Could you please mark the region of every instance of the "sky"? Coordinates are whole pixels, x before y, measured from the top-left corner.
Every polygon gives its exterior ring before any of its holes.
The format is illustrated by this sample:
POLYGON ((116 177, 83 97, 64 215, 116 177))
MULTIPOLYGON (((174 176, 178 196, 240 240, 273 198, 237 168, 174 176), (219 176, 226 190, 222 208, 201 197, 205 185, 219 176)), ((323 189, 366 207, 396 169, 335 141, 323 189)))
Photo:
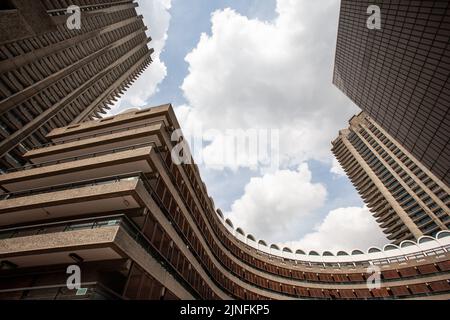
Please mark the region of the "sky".
POLYGON ((153 41, 149 45, 154 48, 153 62, 115 106, 111 113, 119 113, 129 108, 155 106, 171 102, 184 133, 190 142, 203 179, 215 203, 234 224, 259 239, 296 249, 326 251, 351 250, 357 248, 365 250, 371 246, 384 246, 388 241, 331 153, 331 141, 337 137, 339 130, 348 126, 348 120, 360 110, 332 84, 332 77, 339 11, 339 0, 280 0, 139 0, 138 12, 143 15, 153 41), (232 138, 243 132, 256 135, 259 147, 238 152, 232 138))

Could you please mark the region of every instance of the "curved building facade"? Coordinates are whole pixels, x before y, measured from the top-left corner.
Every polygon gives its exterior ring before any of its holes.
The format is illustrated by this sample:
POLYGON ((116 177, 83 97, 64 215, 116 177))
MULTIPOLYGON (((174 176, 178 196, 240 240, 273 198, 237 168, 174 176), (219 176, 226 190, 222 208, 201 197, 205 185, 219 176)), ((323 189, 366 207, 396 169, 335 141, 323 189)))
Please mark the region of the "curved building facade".
POLYGON ((450 232, 444 231, 412 241, 406 240, 380 248, 356 249, 349 252, 306 252, 296 248, 280 248, 247 234, 224 217, 209 195, 195 164, 174 165, 171 153, 178 142, 171 139, 172 133, 180 127, 170 104, 55 129, 48 134, 51 143, 27 152, 24 156, 31 164, 0 176, 0 185, 3 192, 0 197, 0 297, 6 299, 95 299, 248 299, 446 299, 450 298, 450 232), (67 268, 76 264, 81 270, 81 288, 71 290, 67 286, 67 268))
MULTIPOLYGON (((172 154, 180 141, 171 137, 180 126, 170 105, 141 110, 132 110, 109 118, 101 118, 109 107, 152 61, 145 26, 133 0, 72 0, 81 10, 83 21, 81 30, 66 29, 68 3, 63 0, 41 0, 37 1, 3 0, 0 6, 0 173, 0 299, 244 299, 248 300, 295 299, 450 299, 450 235, 448 229, 448 187, 444 196, 426 181, 418 182, 436 203, 438 208, 420 193, 410 194, 411 199, 396 200, 403 190, 395 190, 395 194, 374 192, 381 179, 376 168, 372 166, 372 181, 356 168, 347 151, 362 147, 356 138, 368 141, 366 149, 375 148, 372 142, 380 138, 379 133, 354 132, 354 141, 346 142, 347 136, 340 136, 334 147, 335 153, 344 165, 348 163, 355 185, 364 180, 359 189, 393 242, 381 248, 356 248, 350 252, 306 252, 299 248, 280 248, 248 234, 224 217, 211 198, 195 163, 175 165, 172 154), (408 203, 412 198, 418 205, 408 203)), ((347 60, 345 41, 354 38, 346 24, 352 19, 340 23, 335 81, 351 97, 358 84, 351 82, 357 72, 347 60)), ((447 44, 448 2, 430 1, 437 4, 430 15, 442 17, 441 37, 436 42, 447 44)), ((438 161, 426 166, 446 182, 445 144, 434 150, 440 154, 438 161)), ((441 72, 436 72, 441 91, 438 107, 445 105, 448 94, 441 72)), ((352 15, 358 1, 342 1, 341 15, 352 15)), ((352 98, 376 117, 376 106, 352 98)), ((419 179, 425 178, 421 172, 399 163, 394 167, 413 171, 419 179)), ((375 158, 390 165, 390 151, 386 151, 375 158)), ((448 54, 441 54, 440 70, 446 70, 448 54)), ((406 192, 417 187, 398 180, 406 192)), ((426 160, 435 156, 425 152, 418 158, 426 160)), ((362 152, 361 161, 375 161, 362 152)), ((381 39, 372 31, 370 43, 381 39)), ((441 138, 436 132, 444 132, 445 125, 431 135, 441 138)), ((391 172, 394 178, 403 176, 402 172, 391 172)))

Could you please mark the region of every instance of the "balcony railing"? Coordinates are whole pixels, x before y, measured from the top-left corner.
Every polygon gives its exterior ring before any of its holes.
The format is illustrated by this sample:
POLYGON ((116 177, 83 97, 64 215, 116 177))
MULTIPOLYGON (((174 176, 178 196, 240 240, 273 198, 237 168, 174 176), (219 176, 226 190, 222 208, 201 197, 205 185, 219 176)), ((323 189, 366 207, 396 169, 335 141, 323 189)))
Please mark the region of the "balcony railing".
POLYGON ((74 189, 89 186, 93 186, 117 182, 127 180, 135 179, 139 179, 141 172, 134 172, 125 174, 92 179, 84 180, 76 182, 60 184, 46 187, 42 187, 13 192, 8 193, 0 194, 0 200, 4 200, 46 193, 74 189))
POLYGON ((57 164, 65 163, 74 161, 88 159, 104 155, 112 154, 125 151, 133 150, 150 146, 154 146, 154 143, 147 142, 147 143, 138 144, 129 146, 121 147, 107 150, 76 156, 55 160, 32 164, 16 168, 7 169, 6 173, 16 172, 28 170, 36 168, 39 168, 57 164))
MULTIPOLYGON (((109 216, 80 219, 58 222, 41 224, 0 230, 0 239, 11 239, 11 238, 59 232, 67 232, 77 230, 81 230, 101 228, 115 226, 119 226, 140 246, 151 256, 156 258, 160 263, 161 267, 171 274, 187 288, 191 288, 190 290, 195 297, 200 297, 200 293, 191 285, 171 263, 168 258, 162 255, 154 245, 141 230, 137 227, 135 223, 124 214, 118 214, 109 216)), ((150 186, 148 180, 146 183, 148 189, 150 186)), ((146 179, 143 175, 140 179, 146 179)))
MULTIPOLYGON (((124 0, 122 1, 118 1, 99 4, 93 5, 85 5, 78 7, 80 8, 82 12, 87 11, 92 11, 99 10, 121 4, 133 3, 129 0, 124 0)), ((55 9, 47 10, 47 13, 52 16, 66 15, 67 13, 67 9, 65 8, 61 8, 59 9, 55 9)))
POLYGON ((112 134, 122 132, 143 128, 156 125, 161 123, 163 127, 166 127, 163 120, 159 120, 161 121, 158 121, 131 126, 125 128, 115 129, 107 131, 100 132, 95 134, 88 135, 76 138, 69 139, 58 142, 51 142, 44 144, 39 145, 34 147, 32 150, 40 149, 43 148, 51 146, 59 145, 83 140, 112 134))
POLYGON ((27 287, 8 289, 0 290, 0 300, 5 299, 21 299, 25 300, 29 299, 34 300, 71 300, 75 299, 86 300, 90 299, 95 300, 119 300, 123 298, 120 295, 99 282, 88 282, 84 283, 81 283, 81 290, 72 290, 68 289, 66 284, 52 285, 47 286, 27 287))
POLYGON ((37 235, 61 232, 65 232, 79 230, 92 229, 115 226, 122 226, 127 230, 129 230, 129 225, 132 223, 125 214, 118 214, 109 216, 80 219, 34 225, 28 226, 11 228, 0 230, 0 239, 8 239, 20 237, 37 235))

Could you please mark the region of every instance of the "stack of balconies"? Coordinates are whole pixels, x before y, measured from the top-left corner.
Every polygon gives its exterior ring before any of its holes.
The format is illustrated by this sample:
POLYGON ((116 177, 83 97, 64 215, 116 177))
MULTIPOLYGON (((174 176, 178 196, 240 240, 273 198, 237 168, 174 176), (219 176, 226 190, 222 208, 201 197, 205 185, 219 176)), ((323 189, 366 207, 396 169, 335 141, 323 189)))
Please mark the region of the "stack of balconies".
MULTIPOLYGON (((150 57, 153 51, 146 46, 150 40, 145 33, 147 29, 142 20, 143 16, 138 16, 136 12, 137 3, 131 1, 105 1, 101 0, 75 1, 71 4, 80 6, 81 14, 81 29, 69 30, 65 23, 68 18, 66 1, 36 1, 42 7, 40 13, 45 15, 54 27, 50 32, 32 34, 27 37, 21 37, 0 43, 0 172, 11 168, 24 166, 25 162, 21 155, 37 146, 47 142, 45 137, 52 129, 100 117, 107 112, 117 99, 152 61, 150 57)), ((17 14, 30 14, 37 11, 30 10, 22 0, 20 6, 15 10, 17 14)), ((32 6, 33 1, 28 1, 28 6, 32 6)), ((38 19, 32 16, 31 22, 38 19)))
POLYGON ((171 299, 175 298, 230 299, 386 299, 406 297, 444 298, 449 294, 449 247, 433 241, 428 248, 404 248, 390 259, 371 249, 368 256, 361 253, 317 256, 306 256, 303 251, 282 250, 289 258, 274 255, 249 245, 242 229, 230 232, 230 226, 215 208, 195 164, 174 165, 171 153, 176 143, 171 140, 172 130, 180 128, 171 106, 166 105, 55 129, 46 136, 52 142, 29 151, 24 155, 30 164, 0 175, 0 298, 35 299, 97 299, 171 299), (370 276, 365 269, 372 264, 381 264, 383 282, 381 289, 369 290, 366 283, 370 276), (66 268, 73 263, 81 268, 81 289, 71 290, 66 287, 66 268))

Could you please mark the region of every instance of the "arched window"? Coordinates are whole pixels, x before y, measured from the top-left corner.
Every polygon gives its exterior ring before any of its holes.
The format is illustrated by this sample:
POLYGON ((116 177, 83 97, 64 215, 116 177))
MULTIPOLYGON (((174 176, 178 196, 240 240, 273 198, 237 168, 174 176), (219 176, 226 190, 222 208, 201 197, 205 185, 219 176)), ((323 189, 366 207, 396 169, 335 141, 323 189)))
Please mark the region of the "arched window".
POLYGON ((410 240, 405 240, 401 242, 400 247, 402 248, 406 248, 412 246, 416 246, 418 245, 414 242, 410 240))
POLYGON ((442 239, 448 237, 450 237, 450 231, 444 230, 439 232, 438 232, 436 236, 437 239, 442 239))
POLYGON ((267 243, 263 240, 259 240, 258 243, 260 245, 267 246, 267 243))
POLYGON ((272 244, 270 247, 271 249, 280 250, 278 246, 276 244, 272 244))
POLYGON ((385 251, 389 251, 399 249, 398 247, 392 244, 387 244, 389 245, 385 245, 383 249, 385 251))
POLYGON ((428 242, 435 241, 435 239, 429 236, 423 236, 419 238, 418 242, 419 244, 423 244, 428 242))
POLYGON ((371 247, 370 249, 369 247, 368 253, 377 253, 382 251, 382 250, 376 247, 371 247))

